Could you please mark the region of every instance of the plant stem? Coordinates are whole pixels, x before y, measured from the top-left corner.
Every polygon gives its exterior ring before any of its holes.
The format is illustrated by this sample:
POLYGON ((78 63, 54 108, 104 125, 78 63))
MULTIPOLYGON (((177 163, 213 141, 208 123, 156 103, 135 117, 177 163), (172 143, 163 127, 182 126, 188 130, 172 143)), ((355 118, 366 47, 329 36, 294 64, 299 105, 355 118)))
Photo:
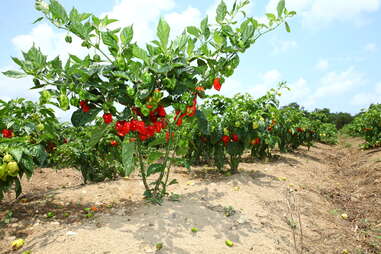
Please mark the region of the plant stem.
POLYGON ((138 150, 138 154, 140 166, 140 172, 142 176, 143 183, 145 187, 146 190, 150 192, 151 190, 147 182, 146 176, 144 170, 144 166, 143 157, 141 151, 141 142, 139 138, 137 138, 138 150))

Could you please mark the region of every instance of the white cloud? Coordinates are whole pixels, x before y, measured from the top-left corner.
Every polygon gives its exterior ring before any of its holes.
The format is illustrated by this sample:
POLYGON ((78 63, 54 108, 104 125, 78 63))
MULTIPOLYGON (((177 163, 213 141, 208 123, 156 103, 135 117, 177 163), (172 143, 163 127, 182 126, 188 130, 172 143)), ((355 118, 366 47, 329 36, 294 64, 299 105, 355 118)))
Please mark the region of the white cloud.
POLYGON ((185 27, 193 25, 198 26, 198 25, 202 19, 202 15, 199 9, 191 7, 188 7, 186 10, 180 13, 176 12, 173 12, 165 16, 165 19, 169 24, 172 30, 172 36, 175 35, 175 36, 180 35, 183 31, 185 27))
POLYGON ((364 49, 368 52, 373 52, 377 51, 377 45, 374 43, 367 43, 369 44, 365 45, 364 49))
POLYGON ((293 102, 297 102, 303 105, 304 106, 311 106, 311 104, 314 104, 314 101, 306 99, 311 95, 311 90, 308 86, 308 84, 306 80, 302 77, 296 81, 286 85, 291 89, 288 91, 283 91, 283 96, 280 97, 280 101, 282 105, 286 105, 293 102))
POLYGON ((282 76, 279 70, 274 69, 266 72, 262 74, 261 81, 249 90, 249 94, 250 93, 255 97, 259 97, 265 95, 268 90, 276 86, 281 80, 281 76, 282 76))
POLYGON ((17 51, 25 51, 29 50, 32 46, 34 44, 41 49, 42 53, 52 58, 58 55, 64 60, 67 59, 68 53, 73 54, 79 56, 83 56, 87 53, 81 45, 81 40, 73 36, 73 42, 70 44, 66 43, 65 40, 66 33, 59 31, 53 29, 51 25, 45 24, 39 24, 28 34, 18 35, 11 40, 17 51))
POLYGON ((134 30, 134 41, 138 41, 140 43, 144 43, 149 41, 155 38, 156 30, 157 23, 159 18, 162 11, 167 11, 173 9, 175 6, 175 0, 138 0, 140 1, 132 0, 121 0, 115 5, 111 11, 102 14, 102 16, 107 15, 112 18, 120 20, 112 25, 116 27, 121 27, 128 26, 133 24, 134 30))
POLYGON ((23 97, 29 100, 37 100, 38 96, 39 96, 38 91, 34 90, 30 90, 30 89, 33 85, 32 86, 33 83, 32 78, 15 79, 6 77, 2 74, 1 73, 10 70, 14 70, 18 68, 14 65, 11 65, 0 68, 0 85, 1 94, 0 99, 8 101, 8 100, 23 97))
MULTIPOLYGON (((329 0, 286 0, 286 8, 289 10, 295 10, 303 19, 303 23, 312 27, 319 27, 336 21, 347 22, 353 22, 357 25, 362 25, 368 23, 369 21, 364 15, 365 13, 374 12, 378 10, 380 6, 380 0, 337 0, 333 1, 329 0)), ((266 8, 266 12, 274 12, 274 11, 279 0, 270 0, 266 8)))
POLYGON ((329 67, 329 63, 328 60, 322 59, 316 64, 315 68, 316 66, 316 69, 321 70, 325 70, 329 67))
POLYGON ((286 52, 292 49, 297 48, 297 42, 292 40, 280 40, 274 43, 273 44, 273 54, 277 54, 286 52))
POLYGON ((377 84, 376 84, 371 92, 360 93, 353 96, 352 100, 352 104, 358 106, 360 106, 364 108, 368 107, 370 104, 375 103, 381 103, 381 82, 377 84))
POLYGON ((313 96, 317 98, 338 96, 343 94, 358 86, 361 86, 365 81, 365 80, 362 74, 355 71, 355 70, 352 66, 348 69, 340 73, 335 72, 331 72, 325 75, 319 82, 319 86, 313 96))

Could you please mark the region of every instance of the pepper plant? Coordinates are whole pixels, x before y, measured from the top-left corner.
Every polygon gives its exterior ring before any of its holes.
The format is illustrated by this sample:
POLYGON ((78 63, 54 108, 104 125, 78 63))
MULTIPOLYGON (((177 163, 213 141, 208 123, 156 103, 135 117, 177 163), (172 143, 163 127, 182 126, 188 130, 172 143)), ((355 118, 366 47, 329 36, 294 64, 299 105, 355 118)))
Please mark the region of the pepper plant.
POLYGON ((371 104, 367 110, 363 110, 360 114, 357 115, 352 123, 345 126, 345 130, 352 136, 360 136, 365 139, 365 143, 361 145, 363 148, 368 149, 377 147, 381 147, 381 104, 371 104))
POLYGON ((215 22, 210 22, 207 17, 202 20, 199 26, 189 26, 179 35, 170 41, 170 25, 161 17, 157 27, 157 39, 150 42, 143 47, 133 40, 134 31, 132 26, 112 30, 110 24, 118 21, 107 16, 100 18, 90 13, 80 13, 75 7, 68 13, 57 0, 52 0, 48 3, 41 0, 36 0, 36 7, 46 19, 60 29, 67 31, 66 42, 71 43, 74 36, 80 39, 85 50, 89 51, 88 55, 82 58, 71 54, 64 64, 59 56, 49 60, 35 45, 28 51, 23 53, 23 58, 13 58, 14 62, 20 67, 22 71, 8 71, 3 74, 11 77, 20 78, 28 75, 34 78, 34 89, 40 89, 42 96, 63 110, 68 110, 71 106, 78 107, 71 117, 73 126, 82 126, 91 123, 99 113, 103 112, 104 124, 98 131, 94 132, 94 139, 101 139, 101 134, 108 131, 107 125, 115 124, 115 133, 121 138, 122 152, 121 160, 125 170, 125 175, 129 175, 137 165, 144 184, 146 197, 152 200, 161 200, 166 193, 167 186, 176 181, 169 181, 170 166, 174 157, 170 152, 176 150, 177 140, 171 136, 182 124, 182 120, 197 115, 197 97, 204 97, 206 89, 214 88, 219 90, 227 77, 231 76, 239 64, 239 53, 243 53, 265 34, 283 24, 289 29, 286 19, 293 16, 296 12, 290 12, 286 9, 284 0, 279 1, 277 14, 267 14, 268 22, 264 24, 245 14, 244 9, 250 1, 235 2, 230 10, 223 1, 217 7, 215 22), (146 147, 152 147, 165 144, 164 152, 155 151, 155 162, 147 166, 143 152, 146 147), (168 134, 169 140, 155 138, 164 128, 168 134), (170 119, 166 113, 170 108, 175 110, 175 118, 170 119), (159 177, 151 179, 154 174, 159 177))
POLYGON ((0 137, 0 201, 3 197, 3 194, 13 186, 15 186, 16 197, 20 195, 22 191, 20 180, 24 175, 31 177, 35 168, 44 165, 48 157, 47 151, 47 144, 57 139, 55 130, 59 124, 53 112, 43 104, 31 102, 24 99, 16 99, 7 102, 0 100, 0 128, 1 132, 0 137))

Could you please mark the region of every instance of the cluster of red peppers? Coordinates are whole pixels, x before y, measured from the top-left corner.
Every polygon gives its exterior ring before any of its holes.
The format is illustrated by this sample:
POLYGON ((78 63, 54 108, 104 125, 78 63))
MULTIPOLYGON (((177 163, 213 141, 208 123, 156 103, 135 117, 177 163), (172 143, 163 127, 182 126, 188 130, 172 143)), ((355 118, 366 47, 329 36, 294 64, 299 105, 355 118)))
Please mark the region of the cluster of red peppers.
MULTIPOLYGON (((143 141, 148 139, 152 137, 157 133, 161 132, 163 128, 167 127, 167 123, 165 119, 166 113, 164 106, 158 106, 156 109, 151 111, 149 115, 149 118, 152 124, 148 126, 145 121, 140 120, 136 120, 126 121, 124 120, 116 122, 115 128, 119 136, 123 137, 130 133, 131 131, 139 133, 139 139, 143 141)), ((192 117, 196 114, 197 108, 197 94, 195 94, 192 106, 187 106, 185 114, 178 110, 175 115, 176 125, 181 127, 184 116, 192 117)), ((86 113, 90 111, 91 108, 86 100, 82 100, 80 103, 80 107, 82 111, 86 113)), ((109 124, 113 122, 113 117, 111 113, 106 113, 102 116, 105 124, 109 124)), ((214 88, 219 92, 221 88, 220 78, 215 78, 213 82, 214 88)), ((142 113, 141 113, 139 108, 134 107, 132 110, 136 115, 143 117, 142 113)), ((233 134, 231 138, 234 142, 238 142, 238 135, 233 134)), ((117 146, 119 142, 113 140, 109 143, 113 146, 117 146)), ((205 87, 199 86, 195 88, 198 91, 204 91, 205 87)), ((166 134, 167 143, 170 137, 169 131, 166 134)), ((230 141, 230 137, 227 136, 228 140, 227 142, 223 137, 223 141, 225 144, 230 141)), ((148 105, 147 108, 152 109, 152 105, 148 105)), ((172 132, 172 137, 174 134, 172 132)))
POLYGON ((3 129, 2 132, 2 136, 5 138, 12 138, 14 135, 13 131, 8 129, 3 129))
MULTIPOLYGON (((140 140, 144 141, 145 140, 152 137, 157 133, 161 132, 161 130, 167 126, 165 120, 166 112, 164 106, 158 106, 155 110, 151 111, 149 117, 153 125, 148 125, 143 121, 132 119, 134 120, 128 121, 123 120, 121 121, 117 121, 115 125, 115 129, 118 135, 122 137, 128 134, 132 131, 137 132, 139 135, 140 140)), ((112 114, 107 113, 103 115, 103 119, 106 124, 112 123, 112 114)), ((133 108, 134 114, 141 115, 139 108, 133 108)), ((111 141, 111 146, 118 146, 117 142, 111 141)))
POLYGON ((232 140, 234 142, 238 142, 239 140, 239 138, 237 134, 232 134, 231 137, 226 135, 222 136, 221 141, 226 145, 232 140))

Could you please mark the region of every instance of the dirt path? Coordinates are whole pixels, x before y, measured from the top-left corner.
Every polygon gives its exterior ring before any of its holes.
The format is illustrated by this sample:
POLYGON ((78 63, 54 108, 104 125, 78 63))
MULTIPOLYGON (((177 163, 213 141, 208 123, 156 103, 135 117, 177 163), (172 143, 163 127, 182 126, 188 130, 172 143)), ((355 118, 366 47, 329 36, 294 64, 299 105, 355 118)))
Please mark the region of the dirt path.
POLYGON ((25 238, 26 244, 18 253, 29 249, 33 253, 176 253, 295 253, 303 247, 303 253, 350 253, 380 253, 377 244, 381 241, 374 237, 381 234, 381 218, 380 173, 381 151, 368 154, 357 149, 358 140, 345 139, 338 147, 318 144, 309 151, 303 148, 292 154, 281 154, 277 160, 268 163, 248 162, 240 164, 240 173, 230 177, 216 175, 212 169, 196 167, 190 176, 185 169, 178 168, 173 176, 180 182, 169 190, 177 195, 171 197, 180 201, 167 201, 161 206, 146 205, 141 198, 143 187, 137 179, 121 180, 83 186, 79 185, 77 173, 69 170, 53 174, 45 169, 35 176, 26 188, 30 190, 39 189, 41 194, 30 195, 11 206, 6 202, 2 204, 0 216, 4 216, 11 207, 14 212, 12 221, 1 230, 0 253, 9 253, 9 243, 16 238, 25 238), (44 182, 54 183, 56 189, 62 181, 66 187, 48 191, 44 182), (226 247, 225 240, 233 241, 234 247, 226 247), (162 249, 157 251, 155 246, 162 242, 162 249), (53 214, 52 218, 46 218, 49 211, 53 214), (345 212, 349 218, 341 218, 345 212), (362 222, 367 218, 367 226, 362 222), (363 230, 368 232, 365 238, 363 230), (301 241, 300 227, 303 237, 301 241), (193 227, 198 232, 192 232, 193 227))

